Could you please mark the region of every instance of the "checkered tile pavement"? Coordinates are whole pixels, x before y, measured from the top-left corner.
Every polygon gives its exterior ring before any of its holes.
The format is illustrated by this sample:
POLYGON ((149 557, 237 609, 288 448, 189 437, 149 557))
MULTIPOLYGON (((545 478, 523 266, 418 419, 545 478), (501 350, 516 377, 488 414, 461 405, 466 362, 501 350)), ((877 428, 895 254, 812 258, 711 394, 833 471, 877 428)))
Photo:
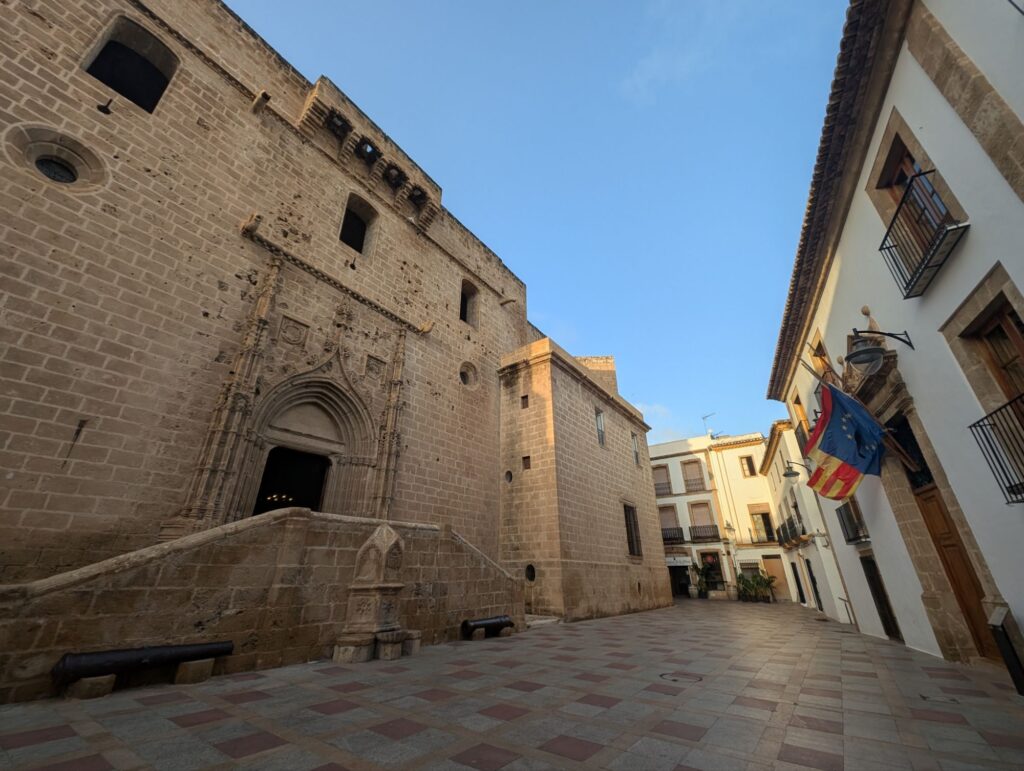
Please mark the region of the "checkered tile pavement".
POLYGON ((342 666, 321 662, 219 678, 195 686, 159 686, 124 691, 93 701, 53 700, 0 708, 0 769, 36 768, 90 771, 151 768, 171 770, 244 768, 288 771, 386 769, 537 771, 562 768, 645 769, 851 770, 1024 768, 1024 703, 998 668, 951 665, 896 644, 865 637, 797 606, 690 600, 667 609, 567 625, 548 625, 508 638, 427 647, 413 659, 342 666))

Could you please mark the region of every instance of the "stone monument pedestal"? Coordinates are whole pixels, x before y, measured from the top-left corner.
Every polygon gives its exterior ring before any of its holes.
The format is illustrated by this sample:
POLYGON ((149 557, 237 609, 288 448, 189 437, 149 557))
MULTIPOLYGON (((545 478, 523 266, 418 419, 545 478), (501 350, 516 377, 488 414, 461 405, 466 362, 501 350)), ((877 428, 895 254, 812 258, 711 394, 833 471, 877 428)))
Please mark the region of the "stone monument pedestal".
POLYGON ((405 546, 396 532, 386 522, 378 527, 357 553, 354 579, 349 589, 345 622, 333 652, 334 661, 356 663, 373 659, 392 660, 418 652, 422 634, 401 629, 399 611, 399 594, 405 585, 399 581, 405 546))

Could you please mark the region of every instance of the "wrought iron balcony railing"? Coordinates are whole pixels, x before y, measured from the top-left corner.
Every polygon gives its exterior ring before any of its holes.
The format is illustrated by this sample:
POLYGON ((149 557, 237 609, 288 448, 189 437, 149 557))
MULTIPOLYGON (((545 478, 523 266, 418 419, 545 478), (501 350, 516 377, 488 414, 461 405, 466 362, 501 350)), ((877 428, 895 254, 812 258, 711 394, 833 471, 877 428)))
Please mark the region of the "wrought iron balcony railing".
POLYGON ((867 528, 859 512, 848 502, 840 506, 836 511, 846 543, 853 544, 867 542, 870 538, 867 528))
POLYGON ((691 541, 695 542, 702 541, 716 541, 720 540, 719 530, 717 525, 698 525, 690 527, 690 531, 691 541))
POLYGON ((921 296, 925 291, 969 227, 969 223, 957 221, 950 213, 929 178, 934 169, 911 176, 879 249, 895 279, 905 299, 921 296))
POLYGON ((972 432, 1008 503, 1024 503, 1024 393, 970 426, 972 432))
POLYGON ((703 479, 685 478, 685 489, 687 493, 705 491, 706 487, 703 479))
POLYGON ((766 531, 748 529, 749 539, 750 537, 749 543, 753 544, 774 543, 776 539, 776 535, 774 531, 770 530, 766 531))
POLYGON ((801 536, 806 534, 806 530, 802 522, 794 519, 793 517, 788 517, 776 530, 776 537, 779 543, 783 545, 787 545, 795 543, 799 540, 801 536))
POLYGON ((656 496, 659 497, 668 496, 672 495, 672 487, 670 482, 655 482, 654 484, 656 496))
POLYGON ((674 528, 663 528, 661 529, 663 541, 664 544, 682 544, 686 542, 684 528, 680 527, 674 528))

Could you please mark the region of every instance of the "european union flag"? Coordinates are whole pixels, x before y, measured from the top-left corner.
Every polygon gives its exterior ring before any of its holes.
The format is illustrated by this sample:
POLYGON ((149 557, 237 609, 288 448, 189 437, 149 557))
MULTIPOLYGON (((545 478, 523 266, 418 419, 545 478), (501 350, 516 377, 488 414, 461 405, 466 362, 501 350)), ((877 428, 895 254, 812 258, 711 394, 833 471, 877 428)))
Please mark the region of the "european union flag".
POLYGON ((807 485, 824 497, 836 500, 844 500, 851 497, 865 474, 880 475, 881 463, 884 452, 883 442, 884 430, 861 403, 831 385, 823 384, 822 395, 822 413, 803 453, 816 463, 807 485))

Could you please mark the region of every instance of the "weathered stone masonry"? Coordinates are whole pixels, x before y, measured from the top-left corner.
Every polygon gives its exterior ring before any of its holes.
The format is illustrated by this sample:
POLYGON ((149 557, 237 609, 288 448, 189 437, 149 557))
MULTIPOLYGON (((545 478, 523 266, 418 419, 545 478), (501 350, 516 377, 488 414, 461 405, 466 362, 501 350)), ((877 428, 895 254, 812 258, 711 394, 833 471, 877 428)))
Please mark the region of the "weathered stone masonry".
MULTIPOLYGON (((0 304, 0 584, 5 584, 0 636, 12 642, 0 651, 0 680, 9 699, 41 694, 38 667, 63 650, 118 646, 100 619, 116 588, 106 580, 86 582, 75 593, 95 592, 96 624, 59 618, 67 600, 54 601, 56 626, 42 625, 27 598, 45 586, 76 587, 81 574, 144 552, 154 565, 137 573, 138 588, 165 589, 159 563, 202 534, 249 524, 271 453, 280 448, 325 460, 318 509, 369 525, 383 520, 436 527, 487 563, 479 577, 501 572, 502 539, 516 537, 514 511, 502 516, 508 484, 502 436, 533 417, 504 410, 498 371, 504 355, 542 337, 527 321, 525 285, 441 205, 442 189, 328 79, 309 83, 224 6, 212 0, 15 1, 5 8, 0 48, 0 270, 4 271, 0 304), (153 104, 142 107, 88 71, 111 41, 146 40, 168 82, 153 104), (360 249, 340 240, 347 209, 365 224, 360 249), (71 168, 78 179, 58 181, 71 168)), ((627 560, 620 499, 637 499, 647 551, 659 549, 653 510, 637 491, 628 434, 636 432, 646 455, 645 427, 638 415, 608 424, 609 448, 592 456, 590 429, 560 430, 559 465, 573 473, 617 480, 612 502, 577 502, 577 513, 557 519, 553 572, 572 561, 576 575, 556 604, 571 616, 599 615, 669 602, 663 579, 643 561, 627 560)), ((567 391, 554 407, 561 421, 592 421, 594 400, 617 398, 612 360, 596 358, 585 390, 567 391)), ((228 667, 238 669, 318 654, 343 621, 332 609, 323 632, 296 645, 263 642, 228 667)), ((522 616, 518 572, 485 598, 472 590, 458 609, 465 617, 500 611, 522 616)), ((454 635, 452 623, 415 611, 415 580, 402 589, 403 625, 432 641, 454 635)), ((573 476, 572 486, 535 490, 570 510, 572 497, 595 491, 573 476)), ((471 569, 452 573, 438 563, 437 592, 474 581, 471 569)), ((136 644, 165 643, 163 626, 133 626, 136 644)), ((267 566, 243 546, 230 550, 236 570, 267 566)), ((239 592, 224 607, 244 614, 256 597, 239 592)), ((190 596, 197 614, 210 610, 202 593, 190 596)), ((519 552, 510 567, 518 571, 532 555, 519 552)))

